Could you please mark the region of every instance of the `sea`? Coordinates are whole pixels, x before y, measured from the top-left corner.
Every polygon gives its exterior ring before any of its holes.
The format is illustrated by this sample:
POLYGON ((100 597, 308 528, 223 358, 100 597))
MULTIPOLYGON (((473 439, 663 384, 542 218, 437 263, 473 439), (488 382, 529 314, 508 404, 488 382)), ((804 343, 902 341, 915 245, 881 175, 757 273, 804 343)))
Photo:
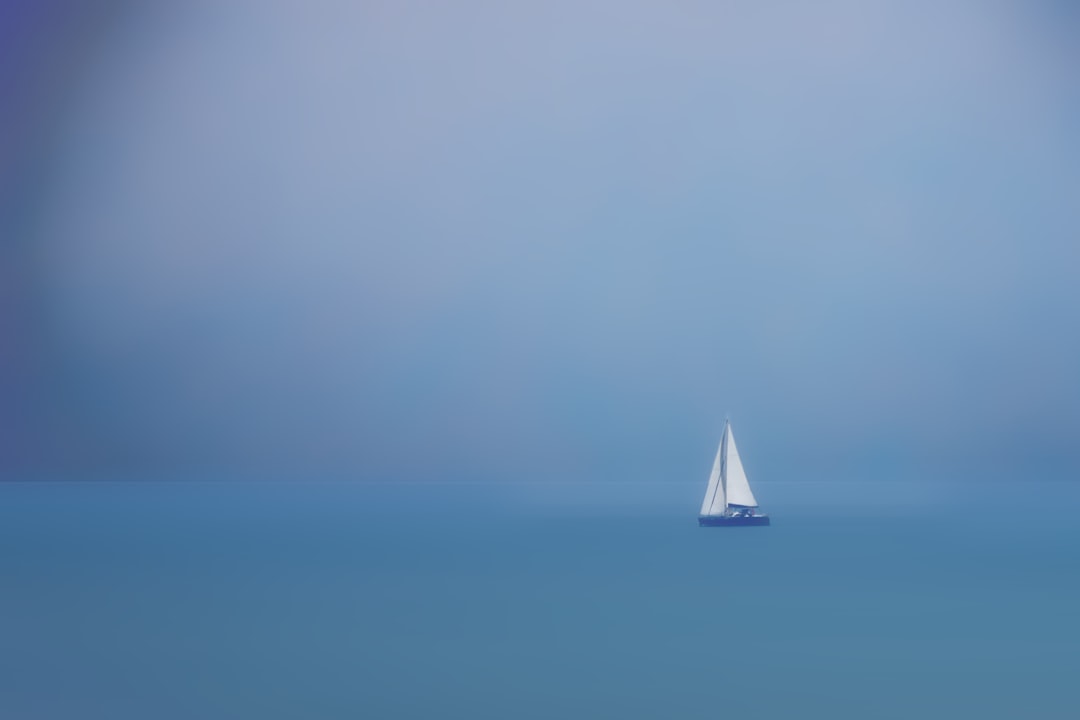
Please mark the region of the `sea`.
POLYGON ((147 720, 239 718, 381 718, 551 719, 584 718, 1077 719, 1080 707, 1080 485, 1066 481, 982 482, 852 481, 755 483, 755 493, 774 523, 768 528, 698 528, 696 518, 704 483, 226 482, 16 482, 0 485, 0 717, 4 720, 147 720))

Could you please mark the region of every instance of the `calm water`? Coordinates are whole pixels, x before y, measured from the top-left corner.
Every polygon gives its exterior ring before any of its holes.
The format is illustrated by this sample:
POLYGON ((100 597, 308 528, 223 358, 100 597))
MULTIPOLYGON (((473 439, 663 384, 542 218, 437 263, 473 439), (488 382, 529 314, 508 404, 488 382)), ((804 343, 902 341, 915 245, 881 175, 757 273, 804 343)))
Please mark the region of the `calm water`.
POLYGON ((963 718, 1080 718, 1080 489, 1067 483, 1031 483, 1023 491, 1040 508, 1008 511, 1011 492, 1005 485, 900 483, 762 484, 755 489, 776 523, 770 528, 698 529, 695 515, 702 484, 571 485, 127 484, 0 484, 0 717, 21 720, 187 718, 963 718))

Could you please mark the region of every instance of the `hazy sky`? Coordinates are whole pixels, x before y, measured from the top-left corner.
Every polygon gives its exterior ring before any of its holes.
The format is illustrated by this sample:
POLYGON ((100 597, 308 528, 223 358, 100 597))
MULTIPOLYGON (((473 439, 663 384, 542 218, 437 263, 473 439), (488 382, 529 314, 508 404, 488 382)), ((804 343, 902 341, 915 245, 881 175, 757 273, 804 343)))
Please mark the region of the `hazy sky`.
POLYGON ((121 4, 107 15, 22 19, 35 41, 5 55, 5 98, 22 102, 0 127, 18 172, 3 173, 4 301, 6 468, 17 473, 338 477, 365 479, 705 479, 726 413, 732 417, 752 479, 905 473, 1076 472, 1080 454, 1080 16, 1065 2, 613 2, 295 2, 196 0, 121 4))

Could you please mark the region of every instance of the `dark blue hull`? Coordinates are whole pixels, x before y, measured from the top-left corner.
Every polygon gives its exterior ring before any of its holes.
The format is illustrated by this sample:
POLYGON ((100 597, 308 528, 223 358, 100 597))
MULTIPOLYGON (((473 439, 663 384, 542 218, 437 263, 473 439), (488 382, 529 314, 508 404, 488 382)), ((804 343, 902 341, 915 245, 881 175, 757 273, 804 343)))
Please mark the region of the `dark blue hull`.
POLYGON ((711 527, 718 526, 722 527, 741 526, 766 526, 770 525, 770 518, 766 515, 756 515, 752 516, 699 516, 699 525, 703 527, 711 527))

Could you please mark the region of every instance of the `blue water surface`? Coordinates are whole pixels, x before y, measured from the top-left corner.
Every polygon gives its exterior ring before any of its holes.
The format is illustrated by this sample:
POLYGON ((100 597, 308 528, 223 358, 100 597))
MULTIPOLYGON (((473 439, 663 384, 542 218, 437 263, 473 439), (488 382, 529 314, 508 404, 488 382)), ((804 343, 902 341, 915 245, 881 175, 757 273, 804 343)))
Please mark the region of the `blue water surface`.
POLYGON ((1080 718, 1080 488, 1067 482, 961 483, 854 482, 761 484, 756 493, 775 523, 769 528, 697 528, 695 515, 703 485, 674 483, 423 484, 275 483, 11 483, 0 486, 0 717, 26 720, 161 718, 1080 718))

